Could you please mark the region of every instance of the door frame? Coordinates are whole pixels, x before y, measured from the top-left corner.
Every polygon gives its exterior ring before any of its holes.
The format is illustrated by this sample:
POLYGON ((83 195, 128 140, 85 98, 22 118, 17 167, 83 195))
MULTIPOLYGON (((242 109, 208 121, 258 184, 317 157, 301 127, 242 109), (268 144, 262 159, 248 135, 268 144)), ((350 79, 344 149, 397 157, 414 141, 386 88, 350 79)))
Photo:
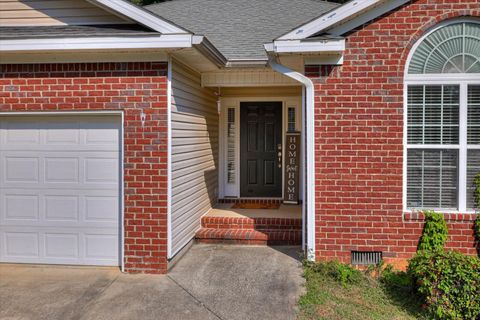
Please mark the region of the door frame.
POLYGON ((95 111, 85 110, 87 111, 51 111, 47 112, 43 111, 14 111, 0 112, 0 117, 42 116, 46 117, 59 116, 70 116, 74 117, 83 116, 93 116, 98 115, 119 117, 120 123, 119 142, 120 143, 119 154, 119 211, 119 264, 121 272, 125 272, 125 236, 124 213, 125 202, 124 183, 124 133, 125 119, 123 110, 113 111, 107 111, 103 110, 95 111))
POLYGON ((244 157, 240 156, 240 165, 238 169, 240 176, 240 197, 245 198, 271 197, 276 198, 283 196, 283 186, 284 172, 283 167, 284 163, 283 158, 283 147, 285 143, 283 119, 284 119, 284 105, 282 101, 254 102, 248 102, 242 101, 240 104, 240 117, 239 121, 240 131, 240 143, 239 148, 241 155, 249 153, 249 127, 250 111, 252 107, 259 111, 258 116, 264 119, 264 127, 260 126, 260 131, 256 136, 257 144, 259 143, 260 148, 254 152, 258 156, 252 157, 248 156, 244 157), (267 109, 272 111, 274 117, 273 122, 274 126, 273 137, 274 142, 273 149, 267 152, 265 148, 267 143, 265 135, 261 132, 266 130, 267 120, 265 114, 267 109), (254 194, 258 192, 261 196, 246 195, 248 189, 250 189, 248 182, 248 164, 250 159, 256 159, 256 182, 255 192, 249 192, 254 194), (265 181, 266 173, 264 164, 259 164, 258 160, 264 157, 274 161, 273 178, 274 184, 270 187, 265 186, 265 181), (280 126, 274 123, 280 119, 280 126), (263 140, 264 147, 261 146, 260 140, 263 140), (279 151, 281 156, 277 164, 279 151), (280 149, 277 148, 280 144, 280 149))
MULTIPOLYGON (((287 112, 289 107, 294 107, 296 111, 296 125, 297 131, 301 131, 302 127, 302 109, 302 96, 261 96, 257 97, 251 96, 246 97, 231 97, 221 98, 220 104, 219 131, 219 178, 218 183, 219 187, 218 194, 218 198, 240 198, 240 181, 239 177, 240 169, 240 106, 241 102, 282 102, 282 146, 285 146, 285 136, 288 126, 288 117, 287 112), (235 183, 228 184, 226 180, 227 174, 226 156, 227 158, 227 141, 226 136, 227 110, 231 108, 235 109, 235 166, 236 172, 235 183)), ((282 169, 282 196, 280 198, 276 197, 262 197, 265 198, 282 200, 284 195, 284 170, 282 169)), ((283 151, 282 156, 282 167, 283 169, 285 164, 285 154, 283 151)), ((300 196, 302 193, 302 187, 300 190, 300 196)), ((300 186, 304 185, 301 180, 300 186)))

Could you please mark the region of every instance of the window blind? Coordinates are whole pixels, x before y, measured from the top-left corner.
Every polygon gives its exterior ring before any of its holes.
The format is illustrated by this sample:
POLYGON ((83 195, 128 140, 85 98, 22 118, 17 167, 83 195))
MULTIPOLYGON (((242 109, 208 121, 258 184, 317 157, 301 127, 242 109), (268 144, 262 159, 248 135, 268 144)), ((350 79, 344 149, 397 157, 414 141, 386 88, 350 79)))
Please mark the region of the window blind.
POLYGON ((235 140, 236 136, 235 131, 236 131, 235 124, 235 108, 228 108, 227 115, 227 183, 235 183, 236 168, 235 167, 235 140))
POLYGON ((459 140, 459 86, 455 85, 448 86, 446 85, 417 85, 408 87, 408 134, 407 138, 409 144, 458 144, 459 140))
POLYGON ((425 150, 414 149, 408 150, 407 157, 407 204, 409 208, 425 208, 436 209, 440 208, 455 209, 458 207, 458 198, 457 194, 458 178, 458 150, 425 150))

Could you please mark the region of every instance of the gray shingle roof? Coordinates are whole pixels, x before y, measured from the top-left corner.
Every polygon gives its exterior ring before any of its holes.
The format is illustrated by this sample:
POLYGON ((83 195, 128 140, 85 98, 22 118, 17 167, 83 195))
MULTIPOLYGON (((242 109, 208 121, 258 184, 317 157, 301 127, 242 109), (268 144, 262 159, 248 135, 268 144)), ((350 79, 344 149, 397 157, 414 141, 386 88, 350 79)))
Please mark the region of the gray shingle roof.
POLYGON ((266 59, 266 54, 262 44, 269 42, 287 32, 337 7, 339 4, 318 0, 173 0, 146 6, 145 8, 197 34, 206 36, 215 45, 218 50, 230 60, 241 59, 266 59))
POLYGON ((76 37, 99 36, 124 36, 147 35, 159 35, 159 33, 138 25, 130 24, 124 25, 101 25, 79 26, 70 25, 54 26, 34 26, 0 27, 0 39, 40 38, 53 37, 76 37))

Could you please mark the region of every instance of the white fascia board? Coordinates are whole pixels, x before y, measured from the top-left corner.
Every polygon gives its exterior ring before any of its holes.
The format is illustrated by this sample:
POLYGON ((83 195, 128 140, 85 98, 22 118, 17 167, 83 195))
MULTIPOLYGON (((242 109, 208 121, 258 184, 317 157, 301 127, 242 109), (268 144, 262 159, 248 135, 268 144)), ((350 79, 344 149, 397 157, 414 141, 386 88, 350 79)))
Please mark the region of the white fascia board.
POLYGON ((279 40, 287 40, 304 39, 330 27, 352 16, 379 4, 385 0, 354 0, 356 1, 351 1, 329 12, 310 22, 305 24, 282 36, 277 39, 279 40))
POLYGON ((88 37, 66 38, 52 38, 22 39, 0 40, 0 52, 32 51, 51 50, 55 51, 76 50, 127 49, 145 49, 178 48, 188 48, 192 46, 192 39, 191 35, 186 34, 182 35, 173 35, 120 37, 88 37))
POLYGON ((347 21, 331 28, 327 30, 328 34, 335 35, 342 35, 351 30, 355 29, 355 28, 375 19, 380 16, 395 9, 400 6, 410 1, 411 0, 389 0, 374 7, 369 9, 368 11, 360 15, 356 18, 347 21))
POLYGON ((181 28, 161 18, 150 12, 127 1, 121 0, 86 0, 93 4, 110 10, 137 22, 143 25, 163 34, 168 34, 189 33, 188 31, 181 28))
MULTIPOLYGON (((289 40, 280 40, 274 41, 273 45, 273 49, 275 53, 312 53, 335 52, 343 52, 345 49, 345 39, 336 39, 334 40, 325 40, 311 41, 289 40)), ((265 50, 271 49, 271 46, 269 44, 265 45, 265 50)))

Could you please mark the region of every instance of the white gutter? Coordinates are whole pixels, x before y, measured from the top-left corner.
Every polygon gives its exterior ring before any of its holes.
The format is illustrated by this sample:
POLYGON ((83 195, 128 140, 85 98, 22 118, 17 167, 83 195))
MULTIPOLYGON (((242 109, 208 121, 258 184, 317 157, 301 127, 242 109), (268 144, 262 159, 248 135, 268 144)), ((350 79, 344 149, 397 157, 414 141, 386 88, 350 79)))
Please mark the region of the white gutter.
POLYGON ((298 72, 292 70, 276 62, 275 57, 269 51, 269 64, 273 70, 297 81, 303 84, 304 88, 303 93, 304 121, 302 121, 302 141, 305 147, 303 148, 306 154, 306 170, 304 170, 304 183, 306 186, 306 191, 304 194, 302 208, 302 220, 307 222, 307 259, 311 261, 315 261, 315 166, 314 123, 314 84, 309 78, 298 72))
POLYGON ((41 51, 50 50, 54 51, 83 50, 99 50, 122 49, 164 49, 192 47, 192 35, 188 34, 178 34, 176 35, 144 36, 129 36, 107 37, 86 37, 64 38, 47 38, 25 39, 6 39, 0 40, 0 52, 33 51, 41 51))
POLYGON ((307 41, 303 40, 274 40, 273 45, 274 51, 277 53, 317 53, 317 54, 343 52, 345 49, 345 39, 320 39, 318 40, 311 40, 307 41))

